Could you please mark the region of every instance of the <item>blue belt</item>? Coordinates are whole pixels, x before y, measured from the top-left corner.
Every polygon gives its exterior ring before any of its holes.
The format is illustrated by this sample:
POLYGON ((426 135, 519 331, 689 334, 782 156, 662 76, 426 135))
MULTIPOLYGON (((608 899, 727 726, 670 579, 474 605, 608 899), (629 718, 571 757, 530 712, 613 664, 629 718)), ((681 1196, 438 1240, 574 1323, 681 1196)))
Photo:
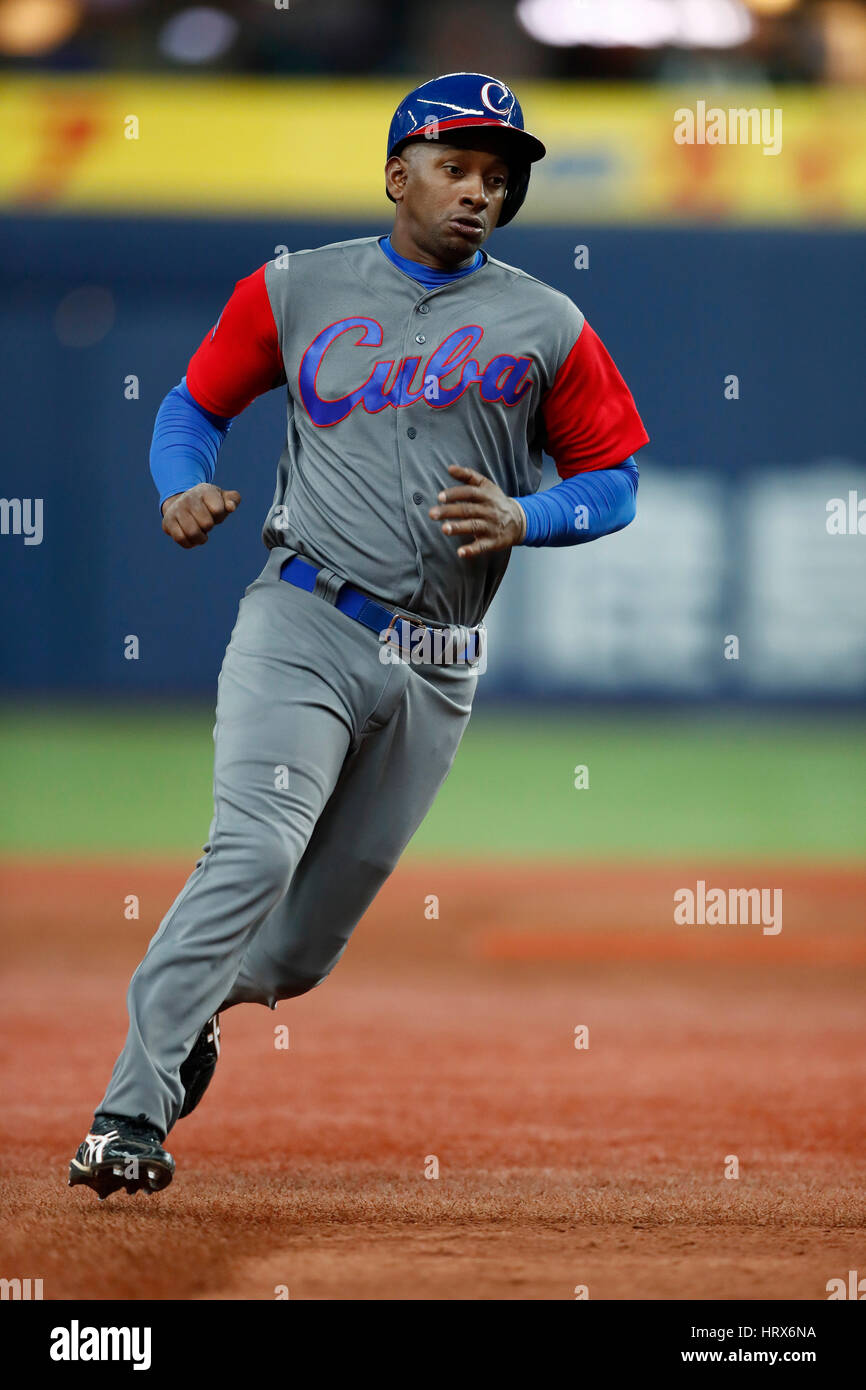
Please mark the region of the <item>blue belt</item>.
MULTIPOLYGON (((392 645, 407 652, 410 647, 418 653, 443 651, 443 641, 452 636, 452 629, 423 625, 379 603, 347 583, 342 581, 332 605, 380 636, 387 632, 392 645), (395 635, 398 623, 402 629, 395 635)), ((280 578, 310 593, 314 592, 321 568, 297 555, 284 563, 280 572, 280 578)), ((437 661, 433 659, 431 664, 471 664, 479 659, 482 649, 482 632, 478 629, 465 629, 466 641, 456 649, 453 639, 449 647, 450 655, 437 661)))

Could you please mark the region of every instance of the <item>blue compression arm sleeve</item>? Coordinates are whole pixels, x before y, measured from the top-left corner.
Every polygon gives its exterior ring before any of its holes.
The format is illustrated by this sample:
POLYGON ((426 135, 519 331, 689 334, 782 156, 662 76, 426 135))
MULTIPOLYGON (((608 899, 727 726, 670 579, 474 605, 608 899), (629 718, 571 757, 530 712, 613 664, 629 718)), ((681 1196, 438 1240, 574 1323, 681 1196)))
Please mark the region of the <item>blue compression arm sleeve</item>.
POLYGON ((564 480, 542 493, 516 498, 526 515, 527 531, 521 544, 529 546, 564 546, 588 542, 623 529, 634 519, 639 476, 637 465, 633 456, 614 468, 589 471, 564 480))
POLYGON ((201 482, 211 482, 214 477, 218 453, 232 422, 205 411, 194 399, 187 388, 185 376, 164 398, 156 417, 150 453, 150 470, 159 493, 159 510, 168 498, 201 482))

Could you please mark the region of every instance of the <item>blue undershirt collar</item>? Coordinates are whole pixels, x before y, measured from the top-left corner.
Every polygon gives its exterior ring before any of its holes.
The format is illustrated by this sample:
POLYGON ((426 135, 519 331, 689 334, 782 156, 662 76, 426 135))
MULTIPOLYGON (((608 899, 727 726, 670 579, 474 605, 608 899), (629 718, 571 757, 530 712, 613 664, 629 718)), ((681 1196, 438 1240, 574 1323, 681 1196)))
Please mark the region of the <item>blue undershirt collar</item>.
POLYGON ((488 256, 480 249, 476 252, 470 265, 454 272, 438 270, 402 256, 393 249, 389 235, 380 238, 378 243, 383 252, 396 267, 428 289, 436 288, 472 274, 486 262, 488 256))

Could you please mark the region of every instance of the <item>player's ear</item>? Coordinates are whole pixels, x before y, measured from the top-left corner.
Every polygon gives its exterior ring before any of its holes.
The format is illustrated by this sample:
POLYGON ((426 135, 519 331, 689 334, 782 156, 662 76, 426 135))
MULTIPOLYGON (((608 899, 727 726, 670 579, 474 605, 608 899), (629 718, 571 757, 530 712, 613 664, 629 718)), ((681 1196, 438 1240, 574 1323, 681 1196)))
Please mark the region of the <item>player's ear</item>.
POLYGON ((399 155, 392 155, 386 163, 385 168, 386 189, 396 201, 398 196, 402 196, 408 175, 408 162, 399 155))

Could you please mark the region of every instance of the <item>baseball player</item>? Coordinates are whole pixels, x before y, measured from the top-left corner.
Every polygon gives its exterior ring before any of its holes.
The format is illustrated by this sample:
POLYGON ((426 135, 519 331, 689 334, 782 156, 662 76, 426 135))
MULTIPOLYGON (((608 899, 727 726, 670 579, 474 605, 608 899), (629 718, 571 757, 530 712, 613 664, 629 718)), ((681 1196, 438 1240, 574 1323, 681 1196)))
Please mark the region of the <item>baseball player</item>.
POLYGON ((214 814, 202 856, 153 938, 128 987, 129 1032, 91 1126, 71 1163, 69 1182, 93 1187, 101 1199, 117 1189, 155 1191, 171 1182, 175 1163, 163 1144, 176 1121, 196 1108, 219 1058, 219 1013, 244 1002, 274 1006, 320 985, 340 959, 352 932, 397 862, 446 778, 468 721, 485 652, 483 619, 505 572, 512 547, 583 544, 623 528, 634 518, 638 471, 632 455, 649 440, 629 391, 601 341, 569 297, 483 250, 489 235, 517 214, 544 146, 525 129, 521 107, 506 83, 483 74, 456 72, 424 83, 401 101, 390 126, 384 179, 396 212, 391 233, 282 254, 240 282, 157 415, 150 459, 166 534, 185 549, 200 545, 241 503, 239 492, 215 482, 219 449, 235 417, 267 390, 286 391, 287 435, 262 536, 270 554, 260 575, 245 591, 220 673, 214 733, 214 814), (544 449, 553 457, 561 481, 539 494, 544 449))

